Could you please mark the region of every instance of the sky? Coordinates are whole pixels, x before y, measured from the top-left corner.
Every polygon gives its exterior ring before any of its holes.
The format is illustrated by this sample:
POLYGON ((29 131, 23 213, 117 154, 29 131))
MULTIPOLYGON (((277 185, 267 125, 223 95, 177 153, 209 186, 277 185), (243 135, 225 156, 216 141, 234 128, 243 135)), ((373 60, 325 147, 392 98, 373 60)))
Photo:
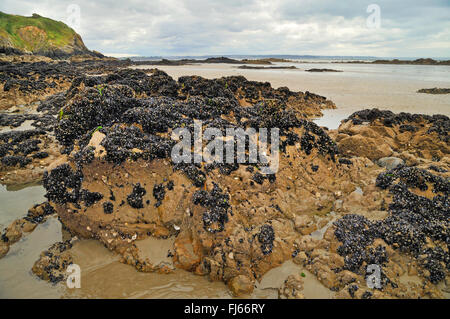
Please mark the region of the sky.
POLYGON ((34 13, 65 22, 81 35, 87 47, 108 55, 129 56, 230 55, 234 54, 251 55, 292 54, 297 55, 403 57, 450 57, 450 0, 280 0, 276 1, 256 0, 130 0, 126 1, 90 0, 31 0, 0 0, 0 12, 30 16, 34 13))

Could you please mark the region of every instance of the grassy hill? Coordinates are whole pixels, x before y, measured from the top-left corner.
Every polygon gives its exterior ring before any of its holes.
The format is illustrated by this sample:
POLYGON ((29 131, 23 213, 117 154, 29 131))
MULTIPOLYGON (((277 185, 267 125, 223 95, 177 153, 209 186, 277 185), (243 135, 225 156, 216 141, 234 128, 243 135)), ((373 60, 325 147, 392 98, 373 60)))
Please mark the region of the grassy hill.
POLYGON ((71 28, 64 23, 34 14, 30 17, 8 14, 0 12, 0 52, 9 54, 26 53, 30 53, 54 57, 65 57, 76 54, 94 54, 87 49, 79 35, 71 28))

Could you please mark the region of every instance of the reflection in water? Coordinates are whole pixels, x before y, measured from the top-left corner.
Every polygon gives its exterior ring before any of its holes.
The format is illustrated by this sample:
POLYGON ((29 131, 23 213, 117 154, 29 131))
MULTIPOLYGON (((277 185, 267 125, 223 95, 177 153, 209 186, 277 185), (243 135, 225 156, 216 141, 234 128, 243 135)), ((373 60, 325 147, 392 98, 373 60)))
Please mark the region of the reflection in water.
POLYGON ((61 241, 61 225, 56 217, 50 217, 45 223, 38 225, 36 229, 31 234, 25 235, 16 243, 10 246, 10 250, 8 254, 0 260, 0 298, 57 298, 61 295, 62 289, 38 278, 31 273, 31 269, 34 263, 39 257, 40 253, 56 242, 61 241))
POLYGON ((46 200, 44 196, 45 190, 40 184, 28 184, 27 185, 13 186, 8 186, 0 185, 0 230, 6 227, 15 219, 24 217, 27 213, 29 208, 36 204, 42 203, 46 200))

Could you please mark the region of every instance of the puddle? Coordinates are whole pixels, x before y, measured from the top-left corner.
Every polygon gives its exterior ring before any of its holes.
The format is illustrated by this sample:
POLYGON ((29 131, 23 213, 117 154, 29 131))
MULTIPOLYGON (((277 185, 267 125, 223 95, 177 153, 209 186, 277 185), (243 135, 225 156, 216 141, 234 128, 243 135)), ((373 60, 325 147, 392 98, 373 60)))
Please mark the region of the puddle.
POLYGON ((302 293, 306 299, 321 299, 325 298, 328 299, 333 297, 334 293, 319 282, 315 276, 301 266, 296 264, 292 260, 288 260, 278 267, 272 269, 265 274, 257 285, 254 295, 258 296, 264 292, 268 295, 267 291, 271 291, 270 298, 278 298, 278 289, 289 275, 299 274, 303 273, 305 276, 303 277, 304 287, 302 293))
POLYGON ((36 128, 31 125, 36 121, 34 120, 25 120, 20 126, 16 127, 12 127, 6 126, 1 129, 0 128, 0 133, 4 133, 12 131, 22 131, 35 129, 36 128))
POLYGON ((173 250, 174 237, 167 239, 159 239, 151 237, 143 240, 136 241, 135 244, 139 250, 139 254, 140 258, 144 259, 148 258, 151 263, 155 266, 161 263, 165 263, 172 264, 172 258, 168 257, 169 251, 173 250))
POLYGON ((59 298, 64 288, 58 285, 53 285, 36 277, 31 271, 34 262, 38 259, 41 252, 49 247, 54 243, 62 240, 61 224, 56 217, 49 217, 46 222, 37 226, 33 232, 24 236, 16 243, 11 245, 9 253, 0 260, 0 298, 59 298))
MULTIPOLYGON (((172 274, 145 273, 139 272, 133 267, 119 262, 119 256, 109 251, 96 240, 82 240, 75 243, 72 249, 74 261, 81 267, 81 289, 65 289, 62 298, 198 298, 231 298, 227 288, 223 282, 212 282, 203 276, 197 276, 184 270, 176 269, 172 274)), ((159 250, 155 253, 151 253, 151 256, 159 255, 158 251, 167 254, 166 243, 154 242, 152 246, 159 250), (155 247, 160 244, 160 248, 155 247)), ((164 241, 155 239, 155 241, 164 241)), ((148 241, 145 246, 148 247, 148 241)))
POLYGON ((36 204, 43 203, 46 199, 44 196, 46 192, 42 185, 38 184, 25 184, 27 185, 13 186, 8 186, 0 185, 0 228, 1 230, 9 225, 13 220, 26 216, 29 208, 36 204))
POLYGON ((315 119, 313 119, 313 122, 320 126, 326 127, 331 130, 332 129, 337 129, 340 125, 342 120, 346 118, 351 115, 353 111, 338 109, 324 109, 326 110, 322 110, 323 116, 319 118, 315 119))

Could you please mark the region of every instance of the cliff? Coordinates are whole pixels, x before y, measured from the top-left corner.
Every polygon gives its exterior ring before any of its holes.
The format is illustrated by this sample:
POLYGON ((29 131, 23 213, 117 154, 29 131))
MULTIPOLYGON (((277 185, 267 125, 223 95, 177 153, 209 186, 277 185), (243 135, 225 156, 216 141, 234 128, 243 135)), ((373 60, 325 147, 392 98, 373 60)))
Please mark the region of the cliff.
POLYGON ((9 54, 30 54, 41 55, 53 58, 66 58, 73 55, 89 55, 103 57, 100 53, 88 50, 79 34, 78 34, 71 28, 62 22, 43 17, 35 13, 30 17, 7 14, 0 11, 0 53, 9 54))

